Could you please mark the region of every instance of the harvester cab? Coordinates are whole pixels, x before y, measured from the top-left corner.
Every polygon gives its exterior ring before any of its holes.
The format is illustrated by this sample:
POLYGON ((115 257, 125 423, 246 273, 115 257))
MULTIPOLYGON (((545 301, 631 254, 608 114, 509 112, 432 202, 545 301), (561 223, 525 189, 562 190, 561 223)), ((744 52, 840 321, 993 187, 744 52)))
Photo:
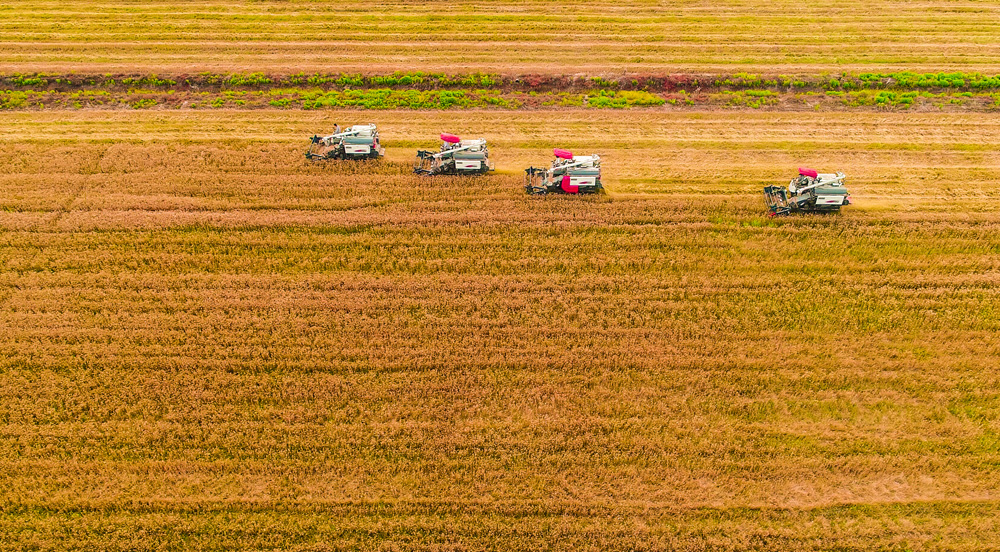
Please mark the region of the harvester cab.
POLYGON ((413 173, 424 175, 478 175, 485 174, 495 169, 489 161, 487 144, 485 139, 463 140, 452 134, 443 133, 439 136, 443 142, 439 152, 421 150, 417 152, 416 162, 413 173))
POLYGON ((555 157, 550 168, 540 168, 530 167, 526 169, 525 188, 528 193, 533 194, 564 193, 568 194, 591 193, 600 193, 603 189, 601 178, 600 157, 595 154, 588 156, 575 156, 567 150, 557 148, 553 150, 555 157))
POLYGON ((311 137, 311 145, 305 155, 307 159, 315 161, 338 159, 377 159, 384 156, 384 148, 380 145, 378 129, 373 123, 365 125, 356 125, 349 127, 343 131, 325 137, 315 136, 311 137))
POLYGON ((842 206, 850 204, 850 196, 844 184, 846 177, 844 173, 840 172, 833 174, 821 174, 811 169, 799 168, 799 176, 791 181, 787 188, 780 186, 768 186, 764 188, 764 195, 771 217, 787 215, 794 212, 832 212, 839 211, 842 206))

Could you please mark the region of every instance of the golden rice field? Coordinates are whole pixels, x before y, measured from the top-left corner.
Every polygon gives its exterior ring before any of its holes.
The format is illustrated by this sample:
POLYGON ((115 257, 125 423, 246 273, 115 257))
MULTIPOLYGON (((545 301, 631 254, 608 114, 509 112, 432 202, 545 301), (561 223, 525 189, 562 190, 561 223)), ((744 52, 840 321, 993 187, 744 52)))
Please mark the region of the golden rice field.
POLYGON ((4 72, 172 72, 263 70, 290 73, 336 70, 390 72, 401 69, 448 72, 493 71, 503 73, 570 73, 717 72, 742 71, 791 74, 875 70, 979 71, 996 73, 1000 65, 1000 4, 978 0, 823 0, 805 3, 791 0, 764 2, 745 0, 621 1, 459 0, 368 2, 238 2, 230 0, 142 1, 85 0, 81 1, 25 0, 0 5, 0 48, 4 72))
MULTIPOLYGON (((977 113, 553 111, 353 112, 221 111, 21 111, 0 113, 0 548, 14 550, 857 550, 981 550, 995 547, 1000 529, 1000 400, 998 371, 1000 315, 1000 119, 977 113), (849 172, 853 204, 838 215, 767 220, 758 191, 766 183, 786 181, 799 165, 849 172), (530 198, 521 191, 522 168, 548 162, 552 145, 603 156, 607 196, 530 198), (409 174, 414 149, 434 146, 440 131, 488 139, 498 174, 484 178, 417 178, 409 174), (388 154, 384 162, 311 165, 302 158, 309 137, 339 123, 378 122, 388 154)), ((978 17, 958 3, 952 20, 978 17)), ((906 19, 914 3, 881 17, 906 19)), ((622 8, 606 17, 643 19, 622 8)), ((707 5, 686 3, 678 17, 707 5)), ((6 30, 18 23, 8 7, 6 30)))

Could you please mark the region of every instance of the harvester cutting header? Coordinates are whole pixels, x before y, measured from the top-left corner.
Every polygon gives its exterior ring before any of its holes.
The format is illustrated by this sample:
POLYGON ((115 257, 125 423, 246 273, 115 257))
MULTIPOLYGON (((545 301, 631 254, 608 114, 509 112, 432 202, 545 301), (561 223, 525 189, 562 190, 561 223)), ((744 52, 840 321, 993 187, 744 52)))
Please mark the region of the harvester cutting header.
POLYGON ((799 176, 792 180, 787 188, 780 186, 768 186, 764 188, 764 197, 769 209, 769 217, 787 215, 794 212, 828 212, 839 211, 842 205, 850 205, 850 197, 844 185, 846 175, 841 172, 833 174, 821 174, 814 170, 805 168, 799 168, 799 176))
POLYGON ((436 152, 421 150, 417 152, 416 162, 413 173, 424 175, 472 175, 485 174, 493 169, 493 165, 489 161, 486 139, 462 140, 456 135, 441 133, 440 137, 442 141, 440 151, 436 152))
POLYGON ((552 151, 555 156, 550 168, 542 168, 530 167, 526 169, 525 186, 526 191, 531 194, 564 193, 568 194, 589 193, 600 193, 603 189, 601 178, 600 157, 595 154, 588 156, 575 156, 567 150, 557 148, 552 151))
POLYGON ((380 146, 378 130, 375 124, 355 125, 344 130, 325 137, 313 136, 311 146, 305 155, 307 159, 317 161, 322 160, 345 159, 376 159, 384 156, 384 148, 380 146))

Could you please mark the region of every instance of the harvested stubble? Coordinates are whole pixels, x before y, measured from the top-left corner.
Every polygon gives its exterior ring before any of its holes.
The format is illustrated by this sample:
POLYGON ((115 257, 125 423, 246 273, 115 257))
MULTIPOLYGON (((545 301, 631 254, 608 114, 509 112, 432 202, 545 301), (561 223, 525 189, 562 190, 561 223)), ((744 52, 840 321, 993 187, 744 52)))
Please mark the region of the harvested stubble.
POLYGON ((333 120, 345 123, 369 114, 221 113, 16 113, 0 118, 0 264, 0 348, 4 353, 0 384, 0 541, 40 549, 404 548, 695 549, 984 548, 998 532, 998 331, 997 158, 1000 124, 972 116, 824 114, 811 119, 739 114, 600 114, 563 111, 531 114, 455 113, 450 131, 489 138, 501 174, 485 179, 420 179, 407 174, 412 147, 432 145, 440 126, 436 114, 380 113, 389 159, 383 163, 310 166, 301 157, 306 137, 333 120), (757 193, 762 182, 784 178, 799 163, 850 170, 856 204, 840 216, 765 220, 757 193), (547 161, 549 143, 604 154, 609 198, 529 198, 520 192, 517 167, 547 161))
POLYGON ((685 2, 611 1, 518 1, 457 0, 446 2, 308 2, 254 3, 213 0, 177 2, 133 2, 28 0, 0 6, 0 46, 6 71, 219 71, 240 71, 248 67, 291 72, 336 69, 366 71, 420 67, 424 70, 463 71, 490 70, 545 73, 573 71, 725 71, 735 66, 748 71, 812 72, 895 67, 932 70, 969 69, 1000 70, 1000 7, 988 2, 937 0, 918 2, 890 0, 791 1, 751 2, 739 0, 685 2))

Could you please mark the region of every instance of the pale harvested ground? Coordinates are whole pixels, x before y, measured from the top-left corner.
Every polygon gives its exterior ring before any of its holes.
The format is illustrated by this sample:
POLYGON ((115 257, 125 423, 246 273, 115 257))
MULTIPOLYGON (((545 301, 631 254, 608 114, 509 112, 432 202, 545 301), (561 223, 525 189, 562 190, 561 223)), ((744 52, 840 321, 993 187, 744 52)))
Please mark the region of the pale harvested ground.
POLYGON ((567 73, 676 72, 684 71, 798 73, 900 69, 1000 72, 1000 5, 972 0, 798 2, 789 0, 767 2, 739 0, 592 2, 497 1, 373 2, 231 2, 214 0, 177 2, 25 1, 0 6, 0 57, 5 71, 170 72, 266 70, 276 72, 425 70, 451 73, 471 71, 567 73))
POLYGON ((845 548, 983 549, 998 535, 998 331, 1000 124, 992 117, 939 114, 789 114, 602 112, 222 112, 27 112, 0 114, 0 350, 4 359, 0 373, 0 542, 12 549, 454 548, 563 549, 816 549, 845 548), (765 221, 757 193, 763 182, 785 181, 799 164, 848 171, 856 204, 839 216, 765 221), (527 198, 519 190, 521 167, 547 161, 551 144, 604 155, 607 198, 527 198), (485 179, 416 179, 405 173, 414 148, 434 146, 440 130, 488 138, 501 174, 485 179), (312 166, 303 161, 306 137, 333 123, 377 122, 382 128, 389 164, 312 166))

